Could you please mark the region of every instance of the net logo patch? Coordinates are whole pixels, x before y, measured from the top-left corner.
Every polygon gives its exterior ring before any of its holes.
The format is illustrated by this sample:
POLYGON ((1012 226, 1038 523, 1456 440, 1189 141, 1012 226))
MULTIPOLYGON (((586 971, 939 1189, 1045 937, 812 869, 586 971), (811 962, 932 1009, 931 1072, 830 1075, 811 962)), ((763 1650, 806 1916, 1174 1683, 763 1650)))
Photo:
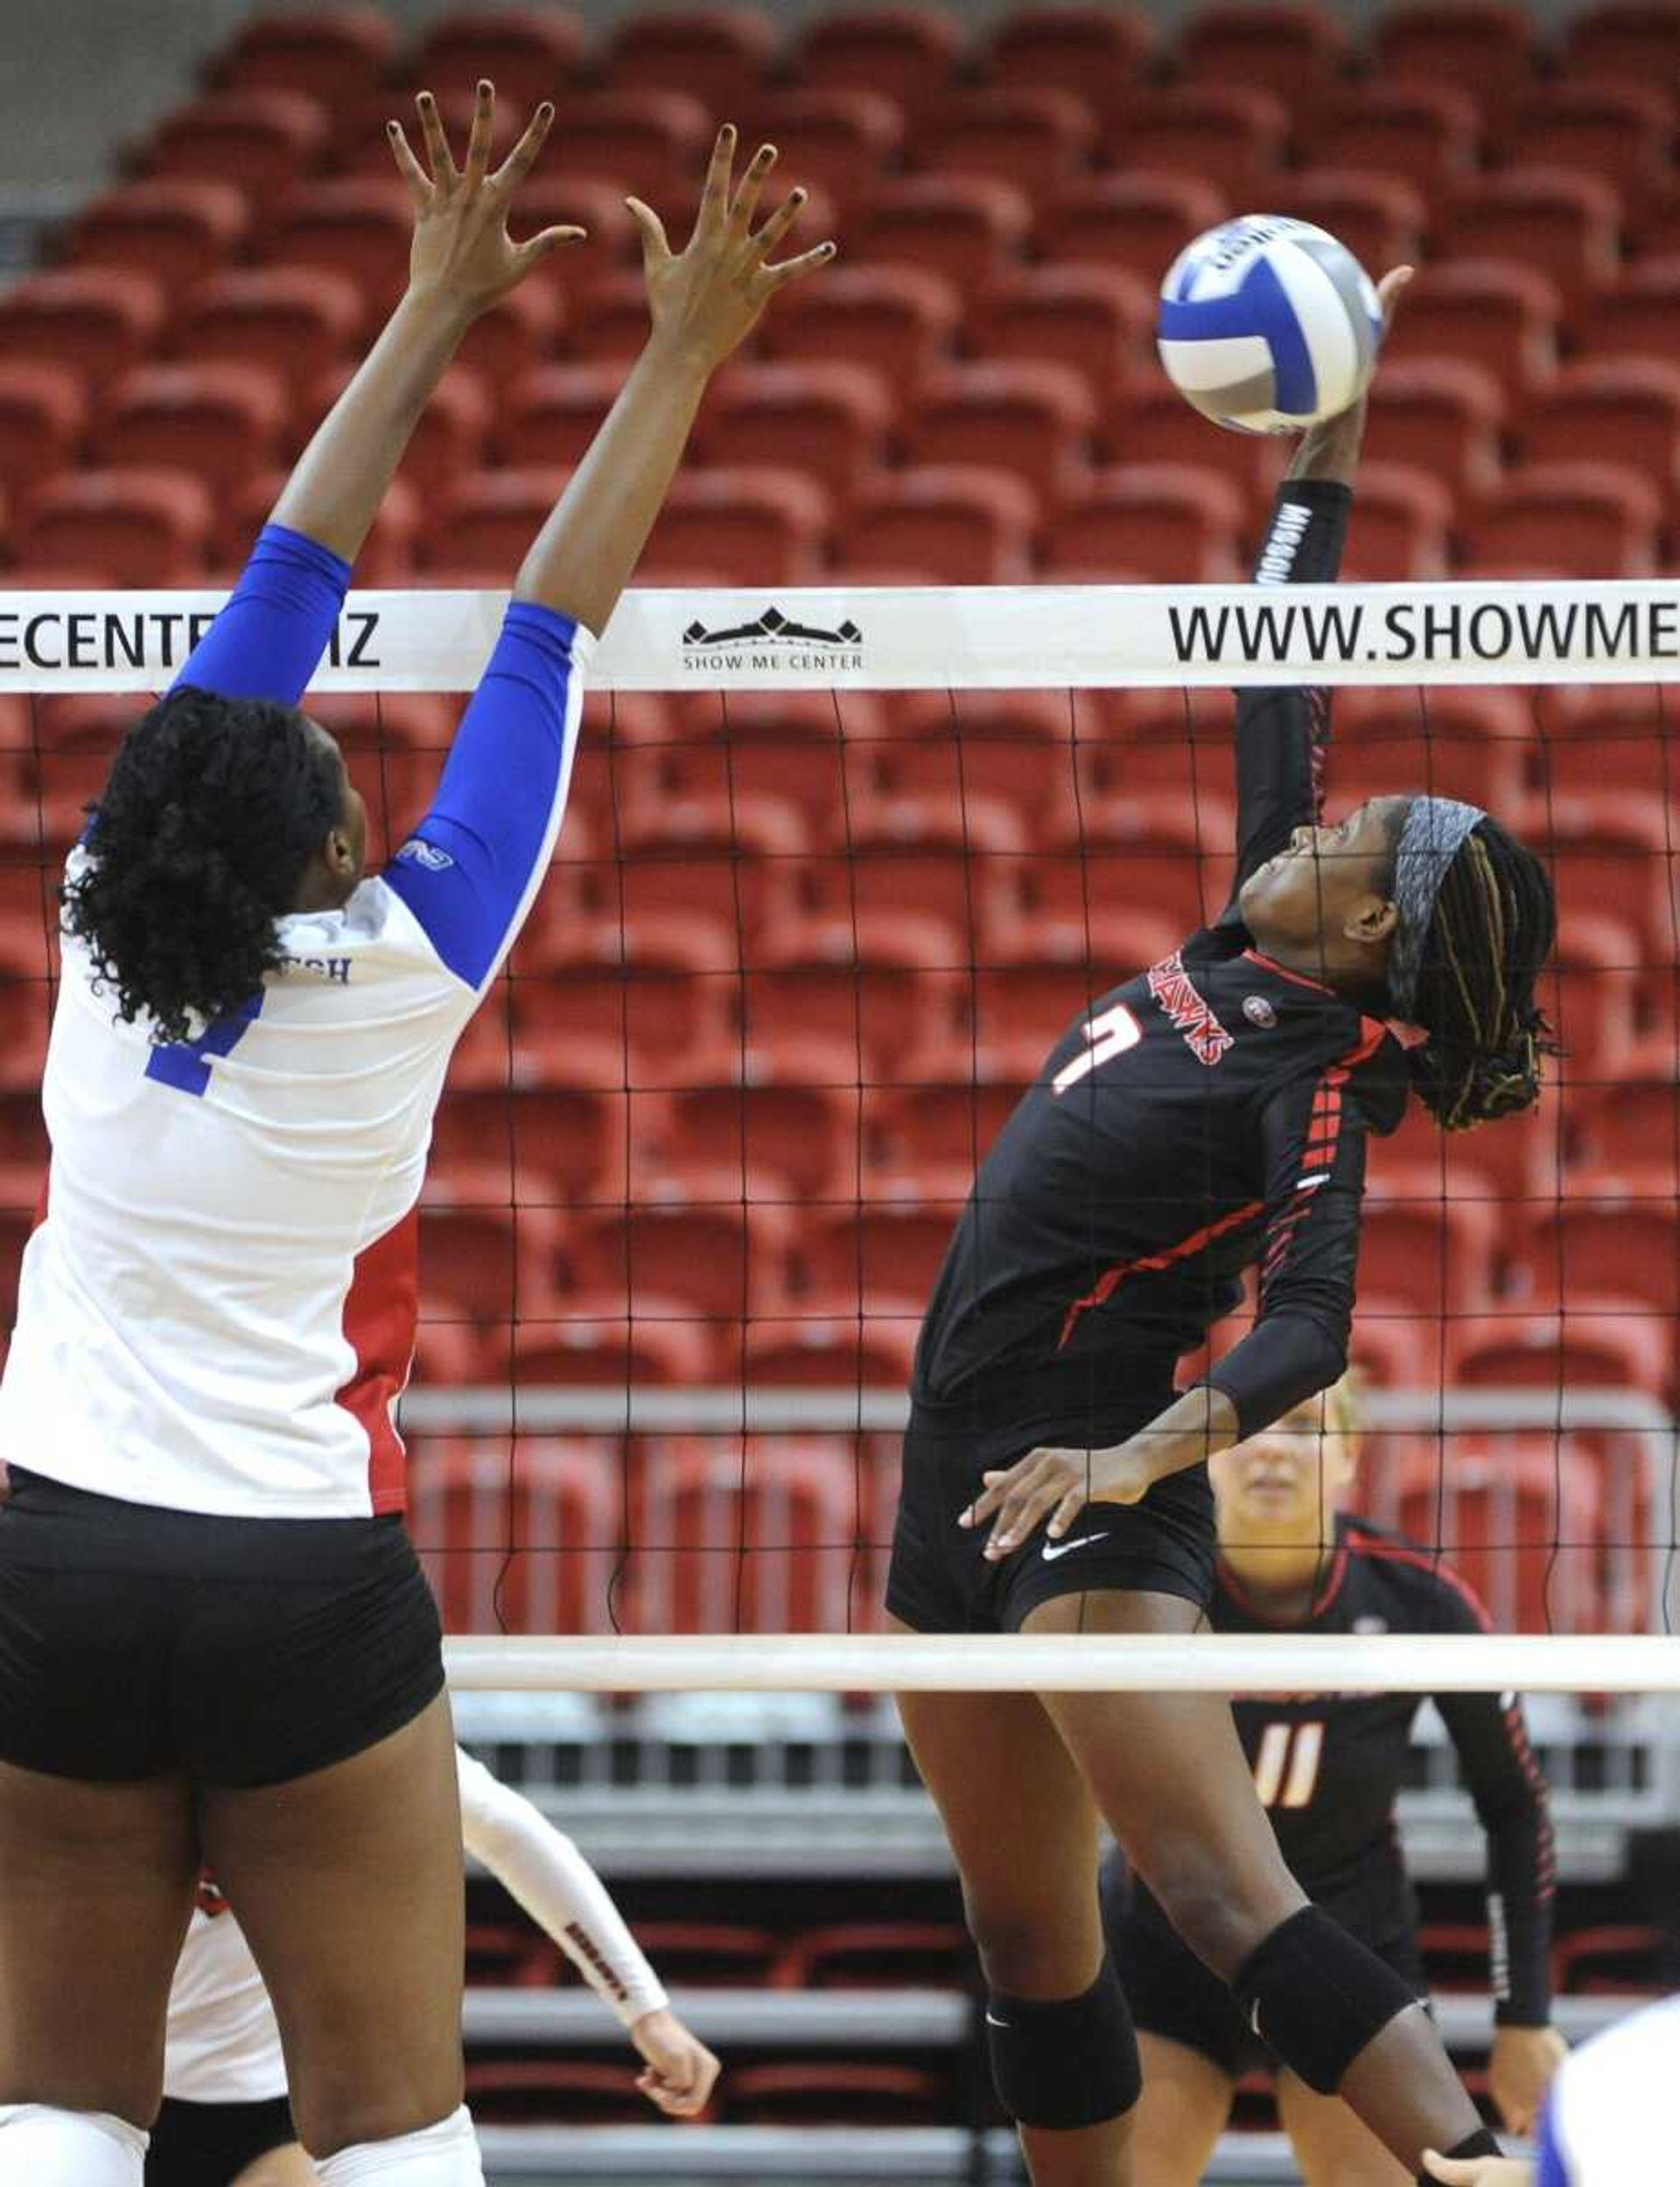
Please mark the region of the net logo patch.
POLYGON ((854 672, 864 668, 864 633, 849 615, 832 628, 797 621, 771 604, 759 615, 744 623, 710 630, 698 618, 684 627, 682 639, 684 667, 695 671, 808 669, 815 674, 831 674, 837 669, 854 672))
POLYGON ((411 838, 396 852, 396 861, 417 865, 427 872, 438 873, 452 869, 455 862, 451 854, 419 838, 411 838))

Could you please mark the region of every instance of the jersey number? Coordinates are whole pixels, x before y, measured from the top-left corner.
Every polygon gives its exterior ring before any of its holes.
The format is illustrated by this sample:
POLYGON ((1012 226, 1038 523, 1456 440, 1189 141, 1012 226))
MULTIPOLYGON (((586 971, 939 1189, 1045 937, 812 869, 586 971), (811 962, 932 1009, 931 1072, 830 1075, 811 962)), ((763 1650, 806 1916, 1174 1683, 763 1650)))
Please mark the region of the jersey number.
POLYGON ((1321 1760, 1325 1726, 1321 1720, 1297 1723, 1274 1722, 1264 1728, 1254 1763, 1254 1777, 1260 1800, 1266 1808, 1303 1809, 1310 1805, 1315 1790, 1321 1760))
POLYGON ((1142 1027, 1126 1005, 1118 1005, 1084 1023, 1082 1029, 1088 1045, 1087 1050, 1065 1066, 1053 1080, 1054 1091, 1060 1096, 1101 1065, 1128 1051, 1143 1038, 1142 1027))
POLYGON ((247 1004, 215 1020, 196 1040, 154 1045, 145 1069, 149 1079, 200 1098, 209 1087, 211 1059, 229 1055, 262 1011, 265 991, 259 991, 247 1004))

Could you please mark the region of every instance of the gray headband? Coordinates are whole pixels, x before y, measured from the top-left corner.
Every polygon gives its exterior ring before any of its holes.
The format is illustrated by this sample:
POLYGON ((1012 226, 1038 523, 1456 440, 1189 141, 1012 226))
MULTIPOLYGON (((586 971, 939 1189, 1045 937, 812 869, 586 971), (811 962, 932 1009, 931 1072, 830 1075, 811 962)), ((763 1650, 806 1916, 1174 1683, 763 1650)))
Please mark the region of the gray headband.
POLYGON ((1433 908, 1449 866, 1465 840, 1487 816, 1481 808, 1453 799, 1422 795, 1411 802, 1396 850, 1392 898, 1398 916, 1389 962, 1389 989, 1396 1016, 1411 1020, 1424 940, 1433 908))

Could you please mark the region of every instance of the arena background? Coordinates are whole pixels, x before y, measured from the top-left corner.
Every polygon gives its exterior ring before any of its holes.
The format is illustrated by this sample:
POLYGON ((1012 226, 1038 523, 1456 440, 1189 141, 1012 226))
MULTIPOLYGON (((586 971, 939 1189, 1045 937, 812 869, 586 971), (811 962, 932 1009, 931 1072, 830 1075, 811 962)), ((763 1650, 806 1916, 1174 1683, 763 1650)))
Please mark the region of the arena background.
MULTIPOLYGON (((1376 401, 1349 573, 1366 579, 1656 578, 1680 544, 1680 10, 1505 6, 935 10, 836 10, 806 0, 710 32, 725 11, 388 9, 353 18, 240 5, 20 0, 0 101, 0 588, 88 592, 221 580, 404 263, 378 123, 420 81, 560 98, 529 219, 584 218, 593 235, 480 339, 424 429, 359 578, 398 587, 496 584, 602 411, 640 326, 621 188, 680 207, 715 110, 779 136, 788 172, 813 179, 844 256, 714 393, 646 575, 673 585, 1229 580, 1243 576, 1277 456, 1215 434, 1164 388, 1147 344, 1152 286, 1179 245, 1227 210, 1299 211, 1345 235, 1375 270, 1405 256, 1424 267, 1376 401)), ((453 1075, 425 1214, 424 1323, 410 1429, 416 1528, 455 1633, 872 1630, 914 1314, 971 1160, 1102 963, 1142 963, 1220 886, 1229 789, 1220 692, 829 693, 719 697, 705 690, 598 701, 546 908, 453 1075)), ((1549 999, 1572 1053, 1540 1118, 1442 1154, 1418 1121, 1377 1158, 1357 1350, 1372 1394, 1366 1507, 1452 1553, 1512 1631, 1667 1631, 1675 1535, 1676 1020, 1673 709, 1661 684, 1529 689, 1348 690, 1339 704, 1338 795, 1418 779, 1530 814, 1557 864, 1565 940, 1549 999)), ((846 1694, 472 1694, 459 1702, 465 1735, 578 1837, 727 2071, 711 2121, 680 2134, 646 2121, 612 2024, 484 1878, 471 1884, 470 2087, 494 2179, 1014 2178, 986 2085, 949 1860, 884 1703, 846 1694)), ((1559 1826, 1558 2020, 1572 2036, 1680 1977, 1680 1737, 1661 1698, 1542 1695, 1530 1707, 1559 1826)), ((51 682, 0 694, 0 1292, 8 1313, 43 1153, 35 1101, 50 993, 41 889, 101 771, 121 705, 51 682)), ((1488 2036, 1480 1836, 1430 1716, 1404 1814, 1444 2025, 1475 2087, 1488 2036)), ((434 692, 382 698, 370 683, 318 709, 348 733, 388 833, 416 812, 456 708, 434 692)), ((1264 2097, 1246 2092, 1210 2178, 1292 2179, 1264 2097)))

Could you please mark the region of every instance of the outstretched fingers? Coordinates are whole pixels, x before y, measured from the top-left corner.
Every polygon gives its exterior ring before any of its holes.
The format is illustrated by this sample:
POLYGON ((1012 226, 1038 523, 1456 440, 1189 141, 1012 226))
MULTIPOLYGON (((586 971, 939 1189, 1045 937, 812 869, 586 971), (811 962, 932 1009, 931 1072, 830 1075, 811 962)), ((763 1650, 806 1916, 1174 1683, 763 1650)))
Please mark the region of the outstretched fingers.
POLYGON ((769 144, 760 145, 747 168, 730 208, 730 217, 738 230, 744 234, 750 230, 764 185, 778 157, 777 147, 769 144))
POLYGON ((464 177, 470 191, 481 186, 487 172, 494 124, 494 94, 493 86, 486 79, 478 82, 464 177))
POLYGON ((726 123, 720 130, 713 147, 694 230, 694 237, 721 228, 729 214, 733 161, 738 135, 733 125, 726 123))
POLYGON ((836 256, 836 245, 831 241, 826 241, 792 259, 761 268, 762 276, 773 288, 778 290, 831 260, 836 256))
POLYGON ((645 268, 651 270, 669 261, 672 256, 667 235, 659 215, 643 201, 634 197, 626 197, 624 202, 637 227, 640 237, 645 268))
POLYGON ((554 120, 555 109, 551 102, 544 101, 538 105, 521 137, 489 180, 499 189, 511 190, 525 179, 533 167, 554 120))
POLYGON ((407 185, 416 212, 421 213, 430 209, 434 195, 434 186, 410 146, 401 123, 394 119, 387 123, 387 134, 399 172, 407 185))
POLYGON ((455 165, 434 96, 430 91, 422 90, 416 96, 416 104, 434 185, 448 187, 458 180, 458 172, 455 165))

